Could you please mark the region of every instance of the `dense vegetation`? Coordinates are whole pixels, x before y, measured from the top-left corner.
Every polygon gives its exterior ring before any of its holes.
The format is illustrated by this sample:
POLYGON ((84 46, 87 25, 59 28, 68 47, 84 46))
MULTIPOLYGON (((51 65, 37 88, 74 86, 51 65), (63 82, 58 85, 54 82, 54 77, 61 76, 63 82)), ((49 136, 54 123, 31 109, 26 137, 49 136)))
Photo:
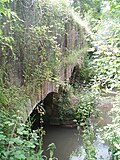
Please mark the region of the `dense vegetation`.
MULTIPOLYGON (((75 64, 76 60, 82 57, 82 67, 78 69, 77 76, 76 73, 71 81, 71 86, 66 82, 62 82, 63 88, 66 89, 65 95, 61 95, 61 99, 59 103, 60 111, 60 118, 63 120, 67 113, 69 114, 77 124, 78 131, 81 127, 84 129, 83 134, 83 138, 86 155, 86 160, 95 160, 95 149, 92 144, 94 137, 93 132, 90 127, 91 123, 90 118, 98 115, 98 110, 95 108, 99 101, 99 97, 103 92, 108 93, 111 91, 117 91, 118 93, 115 99, 113 107, 110 113, 112 117, 112 123, 107 125, 100 131, 103 136, 103 139, 108 142, 109 148, 111 152, 111 160, 120 160, 120 96, 119 92, 120 86, 120 41, 120 22, 119 18, 120 12, 120 3, 118 0, 112 1, 108 0, 104 1, 94 0, 91 1, 87 0, 86 1, 74 0, 70 3, 66 1, 43 0, 27 1, 19 1, 1 0, 0 3, 0 109, 0 159, 13 160, 21 159, 22 160, 26 159, 30 160, 37 159, 44 159, 42 145, 44 132, 42 128, 44 111, 42 108, 38 111, 40 115, 40 122, 41 128, 36 131, 31 132, 30 125, 23 122, 27 119, 26 102, 34 96, 41 86, 44 81, 47 80, 61 84, 61 82, 57 74, 61 67, 66 67, 70 64, 75 64), (70 105, 69 100, 70 92, 76 95, 78 99, 80 99, 79 103, 73 107, 72 112, 68 108, 70 105), (77 32, 77 41, 72 37, 69 43, 67 37, 71 28, 77 32), (89 47, 88 55, 86 55, 88 48, 89 47), (84 39, 88 42, 86 43, 84 39)), ((53 152, 55 148, 54 144, 48 145, 48 150, 50 150, 50 160, 54 156, 53 152)))
MULTIPOLYGON (((24 0, 22 1, 17 1, 2 0, 0 3, 0 56, 0 104, 1 109, 0 114, 0 141, 1 139, 0 148, 0 159, 42 159, 42 140, 44 132, 42 126, 43 121, 42 118, 44 111, 38 110, 40 117, 40 122, 41 127, 38 131, 31 133, 30 125, 25 124, 27 117, 27 104, 29 100, 34 98, 35 94, 41 89, 41 85, 45 80, 60 83, 59 78, 57 74, 62 66, 67 67, 67 65, 71 63, 75 63, 76 59, 81 55, 82 57, 86 50, 86 46, 82 47, 84 42, 84 38, 82 34, 82 27, 77 23, 75 19, 78 16, 73 17, 73 12, 69 3, 57 1, 57 2, 48 0, 42 1, 43 0, 29 1, 24 0), (75 42, 74 35, 68 45, 67 40, 67 36, 72 28, 78 33, 77 41, 75 42), (80 52, 79 48, 83 48, 80 52), (77 43, 81 41, 81 44, 77 43), (72 56, 74 58, 72 61, 72 56)), ((47 146, 50 151, 50 158, 54 157, 53 156, 53 152, 54 145, 47 146)))
MULTIPOLYGON (((120 22, 118 16, 120 13, 119 9, 120 7, 120 2, 118 1, 104 1, 101 3, 101 7, 100 16, 97 22, 97 24, 93 29, 94 35, 94 39, 92 43, 95 49, 95 53, 94 51, 93 56, 92 66, 95 72, 95 75, 93 79, 94 83, 93 87, 97 88, 100 92, 105 92, 109 94, 110 90, 116 91, 117 89, 118 93, 119 93, 119 89, 120 85, 119 86, 120 78, 120 53, 119 38, 120 34, 119 29, 120 22)), ((103 137, 104 140, 108 142, 110 148, 109 148, 111 152, 111 159, 115 160, 116 159, 120 159, 120 130, 120 113, 119 115, 120 106, 119 102, 120 98, 119 94, 116 97, 112 110, 111 109, 110 114, 112 118, 112 123, 104 127, 101 133, 103 137)))

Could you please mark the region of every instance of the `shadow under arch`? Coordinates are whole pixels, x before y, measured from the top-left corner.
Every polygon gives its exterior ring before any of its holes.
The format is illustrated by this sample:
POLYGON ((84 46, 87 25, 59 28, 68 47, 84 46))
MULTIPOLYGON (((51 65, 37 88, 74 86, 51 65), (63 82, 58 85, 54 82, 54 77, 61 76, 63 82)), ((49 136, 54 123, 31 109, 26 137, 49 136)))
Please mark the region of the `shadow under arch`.
POLYGON ((45 114, 43 117, 44 124, 51 124, 49 123, 53 121, 52 120, 58 117, 59 117, 59 109, 58 104, 59 94, 56 92, 51 92, 49 93, 48 93, 46 97, 37 104, 29 116, 28 119, 30 121, 31 125, 31 130, 36 130, 40 128, 41 128, 41 122, 40 124, 41 119, 40 119, 41 117, 39 111, 40 110, 46 113, 45 114))

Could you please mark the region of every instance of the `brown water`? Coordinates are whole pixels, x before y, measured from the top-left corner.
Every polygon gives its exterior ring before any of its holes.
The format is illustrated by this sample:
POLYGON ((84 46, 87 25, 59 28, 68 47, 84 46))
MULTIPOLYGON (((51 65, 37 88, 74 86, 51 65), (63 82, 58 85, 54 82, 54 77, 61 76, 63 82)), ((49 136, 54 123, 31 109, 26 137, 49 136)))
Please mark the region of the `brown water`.
MULTIPOLYGON (((79 134, 76 128, 68 128, 57 126, 48 126, 44 129, 46 130, 46 134, 44 138, 44 150, 46 150, 49 143, 55 143, 56 147, 55 154, 54 156, 58 158, 60 160, 84 160, 85 154, 84 147, 83 149, 82 142, 82 137, 80 132, 79 134)), ((101 127, 111 122, 111 120, 108 114, 108 111, 112 108, 112 104, 110 103, 114 100, 113 99, 105 97, 105 98, 102 103, 98 106, 101 111, 100 117, 96 122, 97 126, 101 127)), ((100 135, 97 135, 96 140, 95 138, 93 146, 94 145, 96 149, 97 160, 100 160, 101 155, 104 160, 109 160, 110 158, 110 154, 109 154, 107 145, 103 142, 99 142, 98 138, 99 140, 100 135)), ((48 151, 44 151, 47 156, 49 155, 48 151)))
MULTIPOLYGON (((69 159, 70 156, 72 152, 76 150, 80 145, 81 147, 82 141, 82 140, 79 135, 77 130, 75 129, 77 128, 68 128, 57 126, 47 126, 46 130, 46 134, 44 138, 44 149, 46 149, 48 145, 48 144, 53 143, 55 143, 56 147, 55 153, 55 157, 56 157, 60 160, 65 160, 69 159)), ((48 156, 48 152, 46 152, 47 154, 48 156)))

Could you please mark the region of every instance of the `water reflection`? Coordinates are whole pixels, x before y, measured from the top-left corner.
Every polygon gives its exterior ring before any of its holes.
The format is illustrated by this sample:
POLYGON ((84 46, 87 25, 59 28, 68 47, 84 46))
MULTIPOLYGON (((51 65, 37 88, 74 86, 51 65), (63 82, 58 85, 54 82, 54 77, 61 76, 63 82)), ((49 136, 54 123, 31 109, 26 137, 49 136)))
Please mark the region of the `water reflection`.
MULTIPOLYGON (((82 133, 78 134, 78 130, 77 132, 76 128, 65 128, 58 126, 48 126, 44 129, 46 130, 46 134, 44 138, 44 145, 45 155, 49 155, 50 154, 46 151, 48 144, 53 143, 55 143, 57 149, 55 151, 55 157, 56 157, 60 160, 84 160, 85 156, 85 151, 82 145, 82 133)), ((108 98, 104 98, 106 99, 99 105, 99 109, 101 110, 100 118, 98 119, 96 123, 97 123, 98 127, 102 127, 107 124, 111 122, 111 118, 109 117, 108 112, 112 107, 112 103, 113 99, 108 98)), ((94 145, 96 150, 96 160, 101 160, 101 156, 103 159, 104 160, 110 160, 110 154, 109 154, 107 145, 102 142, 99 142, 100 135, 98 135, 94 141, 94 145)), ((95 119, 94 121, 96 121, 95 119)))
POLYGON ((47 126, 45 130, 46 130, 46 134, 44 138, 44 143, 45 155, 48 155, 49 154, 47 150, 46 152, 47 145, 51 143, 55 143, 57 149, 55 151, 55 156, 60 160, 69 160, 70 154, 74 151, 80 146, 81 146, 82 142, 82 140, 80 136, 78 134, 78 130, 77 132, 76 128, 67 128, 56 126, 47 126))
MULTIPOLYGON (((101 137, 97 136, 99 137, 95 140, 94 141, 93 145, 94 145, 96 153, 96 160, 110 160, 110 154, 108 150, 108 146, 103 142, 100 142, 99 139, 101 137)), ((81 147, 79 147, 76 151, 71 154, 69 160, 84 160, 85 158, 85 150, 82 145, 81 147)))
MULTIPOLYGON (((46 150, 49 143, 55 143, 56 147, 55 154, 54 156, 58 158, 60 160, 84 160, 85 156, 85 151, 82 145, 82 138, 80 134, 78 134, 78 131, 74 128, 66 128, 58 126, 47 126, 46 129, 46 134, 44 138, 44 150, 45 150, 44 154, 47 156, 49 156, 49 152, 46 150)), ((103 142, 99 142, 99 140, 97 140, 101 137, 99 136, 94 140, 94 144, 96 151, 96 156, 97 156, 96 160, 100 160, 102 156, 103 160, 109 160, 110 158, 110 153, 109 155, 107 144, 106 146, 103 142)))

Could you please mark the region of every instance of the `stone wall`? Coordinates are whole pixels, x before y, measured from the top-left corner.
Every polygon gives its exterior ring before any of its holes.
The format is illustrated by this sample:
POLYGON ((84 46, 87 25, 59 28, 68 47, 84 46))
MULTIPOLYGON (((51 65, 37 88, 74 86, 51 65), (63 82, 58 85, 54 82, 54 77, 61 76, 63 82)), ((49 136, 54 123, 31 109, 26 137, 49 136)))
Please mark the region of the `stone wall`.
MULTIPOLYGON (((49 53, 52 49, 50 51, 50 45, 46 47, 45 48, 46 53, 45 57, 46 59, 42 60, 41 57, 39 59, 40 50, 39 52, 39 47, 43 47, 44 46, 39 46, 38 42, 43 43, 39 45, 46 45, 42 36, 38 37, 35 41, 31 41, 29 42, 30 39, 34 38, 34 35, 32 35, 31 28, 33 25, 33 28, 37 26, 38 25, 44 26, 44 13, 42 13, 39 7, 35 9, 37 0, 33 1, 29 1, 30 6, 26 0, 21 0, 23 1, 13 1, 11 6, 13 11, 15 11, 20 19, 24 21, 19 21, 17 25, 21 25, 22 26, 20 29, 16 27, 14 31, 13 30, 14 40, 14 50, 15 58, 16 59, 12 60, 10 54, 11 54, 8 50, 7 55, 8 62, 6 64, 6 69, 7 73, 5 79, 11 84, 12 84, 16 85, 20 87, 22 84, 24 87, 25 81, 25 68, 29 60, 34 60, 34 62, 31 62, 30 66, 27 66, 30 70, 34 70, 34 68, 38 65, 39 67, 42 63, 42 61, 48 61, 47 60, 49 53), (34 50, 34 49, 38 50, 38 54, 34 50), (31 46, 33 43, 33 47, 31 46), (21 32, 20 30, 22 28, 21 32)), ((83 28, 77 25, 72 21, 74 20, 69 20, 68 22, 64 22, 64 26, 65 32, 64 34, 60 35, 59 31, 53 27, 52 32, 53 35, 57 35, 56 43, 60 45, 60 48, 62 52, 61 58, 61 61, 63 61, 65 56, 72 50, 78 49, 80 50, 84 47, 85 43, 85 38, 84 34, 85 32, 83 28), (58 35, 55 33, 58 32, 58 35)), ((43 99, 51 92, 58 92, 60 82, 69 81, 70 78, 73 71, 74 66, 81 63, 80 60, 76 59, 78 60, 72 64, 68 64, 64 66, 62 66, 62 65, 58 67, 56 73, 59 78, 59 84, 56 82, 51 82, 49 81, 45 78, 37 88, 37 92, 33 94, 31 101, 30 98, 27 103, 28 113, 32 112, 31 111, 37 103, 43 99)), ((48 16, 48 21, 46 25, 46 27, 50 27, 51 23, 48 16)), ((0 50, 0 57, 2 57, 2 53, 0 50)), ((3 60, 0 60, 0 65, 2 64, 1 61, 3 60)), ((28 75, 28 80, 29 78, 29 73, 28 75)), ((60 17, 63 18, 65 17, 60 17)), ((49 32, 48 35, 50 34, 49 32)), ((32 86, 32 81, 31 84, 32 86)), ((33 93, 28 93, 31 94, 33 93)))

